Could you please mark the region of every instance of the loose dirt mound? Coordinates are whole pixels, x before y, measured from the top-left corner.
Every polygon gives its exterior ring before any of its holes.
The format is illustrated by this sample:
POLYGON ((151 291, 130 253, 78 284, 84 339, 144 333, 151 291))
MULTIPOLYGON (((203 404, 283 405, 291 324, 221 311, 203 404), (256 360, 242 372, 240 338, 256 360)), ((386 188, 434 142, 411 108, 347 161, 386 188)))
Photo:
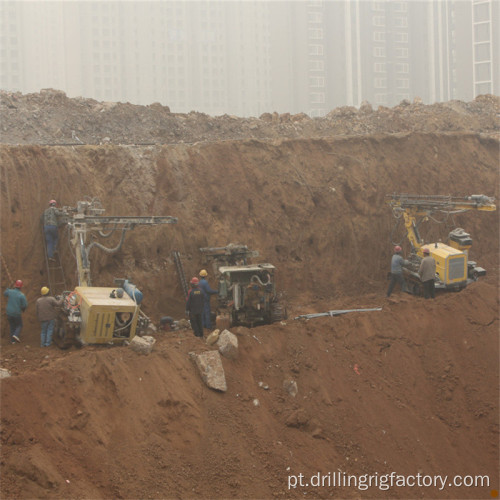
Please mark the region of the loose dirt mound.
POLYGON ((497 96, 487 95, 480 96, 470 103, 456 101, 426 105, 416 100, 412 103, 405 101, 393 108, 379 107, 375 111, 369 103, 364 103, 359 110, 353 107, 343 107, 333 110, 324 118, 310 118, 303 113, 295 115, 272 113, 266 113, 257 118, 251 117, 245 119, 227 115, 213 117, 194 111, 188 114, 171 113, 168 107, 156 103, 149 106, 139 106, 128 103, 101 102, 84 98, 70 99, 61 91, 46 89, 37 94, 24 94, 0 91, 1 143, 8 144, 165 144, 182 142, 215 141, 250 138, 263 139, 318 137, 337 135, 362 135, 379 133, 436 132, 473 131, 487 133, 498 132, 498 114, 500 110, 500 101, 497 96))
MULTIPOLYGON (((29 303, 20 345, 9 345, 4 303, 2 307, 2 367, 11 370, 12 377, 1 380, 2 498, 225 498, 322 497, 487 498, 498 489, 498 295, 499 255, 498 213, 469 213, 423 224, 420 231, 427 242, 445 238, 452 227, 464 227, 475 240, 470 254, 489 274, 458 294, 439 295, 434 302, 398 293, 389 303, 384 297, 392 244, 401 243, 407 253, 404 229, 397 225, 383 199, 390 192, 466 195, 481 193, 498 198, 498 99, 488 95, 468 104, 455 102, 438 105, 404 104, 392 109, 333 110, 325 120, 265 115, 259 119, 213 118, 195 113, 175 116, 159 105, 144 107, 68 98, 53 91, 28 96, 2 93, 1 200, 2 254, 14 279, 23 278, 29 303), (242 243, 260 251, 261 259, 278 267, 278 284, 289 306, 289 321, 255 329, 235 328, 241 349, 238 361, 223 360, 228 386, 227 394, 215 393, 204 386, 187 354, 209 348, 187 331, 159 334, 151 356, 139 356, 125 347, 91 347, 67 351, 39 348, 39 329, 33 306, 41 286, 46 285, 40 215, 50 198, 71 206, 86 196, 99 197, 109 215, 171 215, 179 218, 177 225, 135 229, 127 235, 123 249, 115 255, 91 254, 93 283, 109 287, 114 277, 130 277, 144 293, 144 311, 156 321, 163 315, 183 316, 184 303, 170 252, 180 250, 189 277, 201 269, 200 247, 242 243), (345 474, 488 475, 491 483, 477 488, 392 488, 389 492, 373 486, 365 493, 353 486, 338 488, 325 481, 324 487, 287 488, 289 475, 335 474, 345 474), (382 306, 382 311, 303 321, 291 319, 304 313, 382 306), (284 380, 296 380, 299 392, 294 398, 283 389, 284 380), (71 131, 88 146, 49 146, 40 144, 73 142, 71 131)), ((63 229, 59 249, 69 283, 76 285, 75 262, 63 229)), ((3 290, 9 284, 5 271, 1 276, 3 290)))

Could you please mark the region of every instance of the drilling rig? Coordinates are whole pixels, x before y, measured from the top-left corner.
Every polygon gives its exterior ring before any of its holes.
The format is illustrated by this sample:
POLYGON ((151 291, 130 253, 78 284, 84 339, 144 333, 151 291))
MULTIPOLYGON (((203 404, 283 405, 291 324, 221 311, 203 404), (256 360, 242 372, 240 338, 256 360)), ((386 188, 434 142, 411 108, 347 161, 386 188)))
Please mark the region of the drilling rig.
POLYGON ((93 198, 89 201, 79 201, 76 207, 63 207, 60 222, 68 227, 71 247, 73 248, 77 265, 78 285, 73 291, 64 291, 62 295, 64 299, 55 326, 53 340, 60 348, 66 348, 72 345, 99 344, 119 344, 130 340, 137 334, 145 331, 150 322, 140 308, 143 296, 141 291, 127 279, 115 279, 115 287, 94 287, 91 282, 90 253, 95 248, 109 254, 117 253, 122 247, 126 233, 139 225, 177 224, 177 218, 169 216, 107 216, 99 201, 93 198), (114 247, 105 246, 102 242, 114 235, 119 235, 119 239, 114 247))
POLYGON ((204 259, 204 263, 211 263, 218 282, 218 299, 216 323, 218 328, 239 325, 251 327, 264 324, 268 324, 287 319, 286 307, 281 301, 276 289, 275 276, 276 267, 269 263, 251 264, 248 260, 259 255, 258 251, 250 250, 246 245, 230 244, 224 247, 209 247, 200 249, 204 259))
POLYGON ((447 245, 441 242, 431 243, 425 243, 419 232, 420 223, 430 220, 437 221, 436 216, 440 213, 446 221, 449 216, 473 210, 490 212, 496 210, 494 198, 483 195, 474 195, 463 197, 458 197, 434 195, 429 196, 425 195, 394 194, 386 196, 386 201, 391 208, 395 218, 399 220, 403 219, 411 249, 408 259, 410 264, 402 269, 409 293, 421 294, 422 284, 418 274, 418 270, 423 256, 423 249, 427 248, 436 261, 436 270, 435 287, 453 291, 461 290, 481 276, 486 275, 486 270, 478 266, 476 262, 469 260, 469 251, 472 245, 472 237, 461 228, 456 228, 449 232, 447 245))

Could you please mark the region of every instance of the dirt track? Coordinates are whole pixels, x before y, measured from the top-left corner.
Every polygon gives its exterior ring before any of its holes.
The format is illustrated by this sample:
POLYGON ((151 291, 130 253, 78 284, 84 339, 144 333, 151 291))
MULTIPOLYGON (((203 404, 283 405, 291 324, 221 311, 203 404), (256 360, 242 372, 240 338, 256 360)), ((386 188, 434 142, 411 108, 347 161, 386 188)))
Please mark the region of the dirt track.
MULTIPOLYGON (((332 497, 489 498, 491 490, 499 490, 498 407, 498 337, 499 213, 469 213, 436 224, 429 222, 421 229, 425 240, 445 239, 451 227, 464 227, 475 240, 470 256, 489 271, 487 277, 457 294, 439 295, 434 302, 397 293, 392 301, 385 301, 386 275, 394 242, 408 250, 401 228, 397 228, 383 197, 392 192, 465 195, 481 193, 498 198, 499 174, 498 99, 490 96, 481 112, 477 111, 481 99, 469 104, 454 103, 416 113, 413 127, 406 108, 384 111, 387 116, 405 116, 405 130, 372 129, 374 111, 366 123, 366 135, 345 128, 342 136, 326 127, 322 133, 260 140, 252 135, 233 137, 220 134, 197 144, 43 146, 26 143, 4 129, 0 150, 2 253, 14 278, 23 278, 30 307, 24 317, 23 344, 9 346, 2 304, 2 365, 14 375, 1 381, 2 416, 1 498, 214 498, 332 497), (108 285, 114 277, 130 276, 144 293, 144 311, 155 320, 166 313, 179 318, 183 313, 183 299, 171 258, 171 250, 180 250, 189 276, 201 269, 200 247, 245 243, 279 268, 279 286, 289 304, 289 321, 255 329, 236 328, 241 352, 238 361, 224 360, 229 392, 219 395, 204 386, 186 354, 207 348, 189 332, 158 334, 154 354, 143 358, 123 347, 63 351, 39 349, 39 327, 32 307, 46 278, 39 217, 49 199, 56 198, 61 205, 73 205, 85 196, 99 196, 109 215, 172 215, 179 218, 178 225, 136 229, 128 234, 122 252, 113 256, 92 254, 94 285, 108 285), (355 488, 287 488, 287 475, 338 472, 356 474, 490 475, 489 488, 424 488, 360 491, 355 488), (290 319, 306 312, 381 306, 383 311, 304 321, 290 319), (296 379, 300 391, 294 399, 282 389, 284 379, 296 379), (446 122, 459 115, 475 119, 446 122), (259 387, 260 380, 269 386, 268 392, 259 387)), ((63 117, 72 101, 38 118, 48 127, 38 126, 41 143, 52 143, 53 116, 63 117)), ((60 250, 68 279, 73 281, 75 265, 62 230, 60 250)), ((128 122, 127 135, 142 138, 144 133, 137 121, 128 122)), ((134 114, 140 117, 145 108, 135 107, 134 114)), ((2 272, 2 290, 9 284, 2 272)))

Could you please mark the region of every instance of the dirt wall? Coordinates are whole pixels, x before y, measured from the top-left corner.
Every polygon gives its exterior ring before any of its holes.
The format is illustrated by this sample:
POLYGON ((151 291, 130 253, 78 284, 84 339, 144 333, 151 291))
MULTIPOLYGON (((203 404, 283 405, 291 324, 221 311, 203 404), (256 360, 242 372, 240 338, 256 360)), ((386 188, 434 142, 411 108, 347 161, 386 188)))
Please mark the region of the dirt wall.
MULTIPOLYGON (((127 234, 123 249, 112 256, 93 249, 91 261, 93 283, 98 286, 112 286, 114 277, 130 277, 145 294, 144 310, 155 319, 164 314, 178 315, 183 313, 183 298, 171 256, 172 249, 181 252, 187 275, 196 274, 203 265, 199 248, 240 242, 260 252, 260 259, 275 264, 279 272, 279 287, 291 298, 306 303, 307 294, 328 297, 371 291, 383 292, 393 243, 400 243, 408 250, 404 229, 396 222, 384 200, 386 194, 397 192, 462 195, 481 194, 498 197, 498 141, 467 134, 407 134, 399 136, 289 140, 272 142, 246 141, 153 147, 112 146, 98 147, 89 146, 71 147, 1 146, 0 151, 2 170, 2 253, 14 279, 23 279, 28 299, 33 302, 46 279, 40 216, 50 199, 54 198, 62 205, 73 206, 86 196, 100 198, 108 215, 169 215, 178 217, 178 224, 153 227, 138 227, 127 234)), ((420 228, 426 241, 445 239, 450 229, 457 225, 469 231, 475 242, 470 256, 490 270, 498 269, 498 213, 468 213, 439 223, 431 221, 420 228)), ((75 260, 68 244, 68 233, 61 227, 59 244, 69 286, 77 285, 75 260)), ((2 287, 9 285, 2 274, 2 287)), ((33 324, 32 311, 26 317, 33 324)))
MULTIPOLYGON (((253 139, 150 146, 68 146, 0 145, 1 252, 14 279, 23 279, 29 303, 21 344, 8 345, 4 300, 2 304, 1 365, 13 375, 1 381, 1 498, 304 498, 306 494, 315 498, 488 498, 498 491, 499 213, 470 213, 424 223, 420 230, 426 241, 445 240, 449 230, 459 225, 472 234, 474 242, 471 255, 489 274, 460 293, 439 294, 434 302, 396 292, 391 300, 384 299, 393 244, 400 242, 408 253, 406 237, 385 203, 386 193, 499 196, 499 137, 466 132, 424 132, 343 137, 260 140, 253 139), (88 346, 67 351, 39 348, 39 326, 32 306, 46 280, 40 215, 51 198, 68 207, 88 196, 99 198, 109 215, 168 215, 178 217, 178 224, 136 228, 127 234, 123 248, 117 254, 91 253, 92 283, 110 287, 114 277, 130 277, 144 293, 143 310, 156 321, 161 315, 183 316, 184 301, 171 256, 172 249, 180 251, 188 277, 203 267, 199 247, 241 243, 259 251, 262 259, 278 268, 278 285, 289 304, 289 320, 255 329, 234 328, 240 346, 237 361, 222 359, 229 390, 222 395, 205 387, 188 355, 210 348, 187 331, 158 334, 153 354, 141 357, 126 347, 88 346), (287 489, 289 474, 391 474, 487 475, 491 483, 473 488, 379 488, 332 487, 287 489), (381 311, 320 318, 308 321, 292 319, 298 314, 365 307, 382 307, 381 311), (283 389, 283 382, 294 379, 299 391, 295 398, 283 389)), ((62 227, 59 248, 68 283, 77 284, 75 260, 62 227)), ((1 286, 8 286, 9 278, 2 268, 1 286)))

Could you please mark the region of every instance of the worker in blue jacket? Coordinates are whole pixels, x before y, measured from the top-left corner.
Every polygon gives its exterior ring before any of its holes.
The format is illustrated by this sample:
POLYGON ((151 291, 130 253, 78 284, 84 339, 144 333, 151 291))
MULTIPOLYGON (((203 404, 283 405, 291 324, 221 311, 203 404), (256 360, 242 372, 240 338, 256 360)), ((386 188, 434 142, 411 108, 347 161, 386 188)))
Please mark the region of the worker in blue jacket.
POLYGON ((28 304, 25 296, 21 291, 23 284, 22 280, 17 280, 14 285, 14 288, 9 288, 3 293, 8 299, 6 310, 7 317, 10 329, 11 343, 21 342, 20 337, 23 325, 22 320, 22 314, 26 309, 28 304))
POLYGON ((390 282, 386 294, 387 298, 390 296, 396 284, 399 283, 401 290, 404 290, 405 286, 405 280, 403 274, 403 266, 409 265, 409 261, 405 260, 402 256, 402 248, 398 245, 394 247, 394 253, 392 257, 391 262, 390 282))
POLYGON ((199 281, 197 277, 193 277, 190 282, 192 287, 188 294, 186 302, 186 313, 189 317, 192 328, 195 336, 203 338, 203 334, 202 315, 204 306, 205 294, 199 285, 199 281))
POLYGON ((207 280, 208 272, 204 269, 199 272, 200 280, 200 288, 204 291, 205 295, 205 300, 202 318, 204 328, 210 329, 212 328, 211 321, 211 315, 210 296, 213 294, 218 294, 218 290, 215 290, 211 288, 207 280))

